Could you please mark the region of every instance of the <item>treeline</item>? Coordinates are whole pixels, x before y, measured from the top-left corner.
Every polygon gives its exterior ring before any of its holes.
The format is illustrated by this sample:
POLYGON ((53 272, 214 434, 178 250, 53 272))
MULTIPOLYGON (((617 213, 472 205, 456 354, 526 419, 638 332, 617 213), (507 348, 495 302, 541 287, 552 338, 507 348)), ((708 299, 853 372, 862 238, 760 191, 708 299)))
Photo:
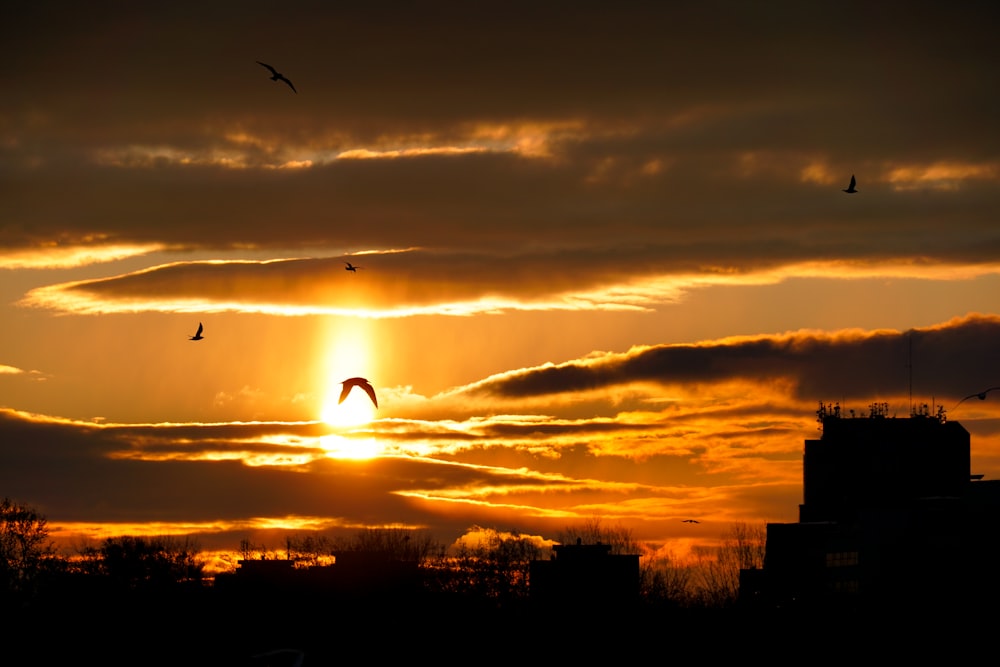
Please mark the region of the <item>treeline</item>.
POLYGON ((83 546, 71 554, 59 553, 50 539, 47 518, 32 507, 4 498, 0 503, 0 594, 6 608, 24 606, 64 588, 100 587, 107 591, 134 592, 148 592, 202 585, 205 581, 205 568, 197 545, 189 541, 166 537, 145 537, 123 536, 107 538, 97 546, 83 546))
MULTIPOLYGON (((0 596, 5 609, 21 608, 59 596, 82 595, 119 599, 170 595, 210 590, 213 577, 206 571, 207 559, 195 542, 171 537, 116 536, 65 554, 58 552, 49 538, 47 518, 31 507, 6 498, 0 504, 0 596)), ((501 609, 526 603, 529 599, 531 562, 551 558, 551 546, 537 538, 491 528, 477 528, 452 545, 444 545, 425 532, 395 528, 371 528, 338 538, 315 534, 288 536, 282 545, 255 544, 243 539, 237 552, 241 561, 285 560, 298 570, 333 564, 338 555, 354 554, 361 558, 380 558, 409 565, 418 573, 421 594, 476 602, 501 609)), ((611 555, 638 554, 640 566, 637 603, 649 609, 723 609, 737 604, 740 569, 763 566, 765 526, 734 524, 718 549, 697 551, 685 561, 657 553, 635 539, 630 530, 593 519, 560 531, 555 541, 561 544, 608 544, 611 555)))

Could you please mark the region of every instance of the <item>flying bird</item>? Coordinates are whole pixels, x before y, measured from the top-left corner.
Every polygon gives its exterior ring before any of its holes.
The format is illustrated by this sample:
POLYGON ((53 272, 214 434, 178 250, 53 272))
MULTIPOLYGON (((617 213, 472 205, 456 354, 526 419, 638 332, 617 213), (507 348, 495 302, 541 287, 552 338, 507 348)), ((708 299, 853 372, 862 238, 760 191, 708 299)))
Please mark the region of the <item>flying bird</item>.
POLYGON ((842 190, 843 192, 848 193, 857 193, 856 184, 856 180, 853 173, 848 188, 842 190))
POLYGON ((368 395, 377 409, 378 405, 375 392, 369 381, 364 378, 358 377, 353 377, 342 382, 343 388, 338 401, 338 404, 343 402, 353 387, 357 386, 363 389, 368 395))
POLYGON ((271 80, 276 82, 281 81, 285 82, 297 95, 297 91, 291 81, 282 74, 276 71, 274 67, 260 61, 256 61, 257 63, 266 68, 271 72, 271 80))
POLYGON ((982 401, 986 400, 986 395, 990 392, 996 390, 1000 390, 1000 387, 992 387, 977 393, 971 394, 963 398, 953 409, 957 408, 960 405, 965 401, 972 398, 977 398, 982 401))
POLYGON ((356 273, 357 269, 364 268, 362 267, 353 265, 353 264, 349 262, 345 262, 345 269, 346 271, 350 271, 356 273))
POLYGON ((699 520, 689 519, 684 519, 686 520, 682 520, 682 522, 686 523, 697 524, 701 522, 699 520))
POLYGON ((202 340, 203 338, 202 334, 203 330, 203 326, 200 322, 197 331, 195 335, 189 337, 189 340, 202 340))

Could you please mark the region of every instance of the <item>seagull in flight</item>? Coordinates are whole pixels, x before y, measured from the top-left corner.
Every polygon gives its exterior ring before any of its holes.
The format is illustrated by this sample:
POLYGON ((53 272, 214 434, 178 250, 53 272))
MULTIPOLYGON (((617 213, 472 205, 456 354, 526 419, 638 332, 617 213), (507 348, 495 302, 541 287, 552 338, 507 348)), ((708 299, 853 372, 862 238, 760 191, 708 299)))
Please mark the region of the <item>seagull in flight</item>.
POLYGON ((189 339, 195 341, 204 339, 202 335, 203 330, 203 326, 200 322, 196 333, 194 336, 190 336, 189 339))
POLYGON ((257 63, 266 68, 271 72, 271 80, 276 82, 281 81, 285 82, 297 95, 297 91, 291 81, 282 74, 276 71, 274 67, 260 61, 256 61, 257 63))
POLYGON ((346 271, 350 271, 356 273, 357 269, 364 268, 362 267, 353 265, 353 264, 349 262, 345 262, 345 269, 346 271))
POLYGON ((965 401, 972 398, 977 398, 982 401, 986 400, 986 395, 990 392, 996 390, 1000 390, 1000 387, 992 387, 977 393, 971 394, 963 398, 953 409, 957 408, 960 405, 965 401))
POLYGON ((362 388, 368 395, 377 409, 378 405, 374 389, 367 379, 359 377, 353 377, 342 382, 343 388, 339 398, 338 405, 345 400, 352 388, 356 386, 362 388))
POLYGON ((700 523, 700 521, 699 520, 691 519, 686 519, 681 521, 685 523, 696 524, 700 523))
POLYGON ((853 173, 848 188, 842 190, 843 192, 848 193, 857 193, 856 184, 856 180, 853 173))

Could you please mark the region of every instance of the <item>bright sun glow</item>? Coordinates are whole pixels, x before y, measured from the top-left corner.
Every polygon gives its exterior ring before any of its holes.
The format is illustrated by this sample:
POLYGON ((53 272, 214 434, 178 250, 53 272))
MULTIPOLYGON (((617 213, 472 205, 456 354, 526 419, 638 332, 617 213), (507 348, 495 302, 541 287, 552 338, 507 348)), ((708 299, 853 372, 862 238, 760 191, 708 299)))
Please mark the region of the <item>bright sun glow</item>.
MULTIPOLYGON (((354 322, 348 327, 341 324, 332 328, 328 336, 328 352, 325 366, 328 382, 321 412, 321 419, 332 426, 343 427, 359 426, 370 422, 377 417, 377 409, 363 389, 353 387, 341 404, 339 400, 343 387, 342 381, 352 377, 365 377, 377 385, 372 374, 370 333, 366 321, 354 322)), ((333 435, 322 438, 322 443, 329 455, 339 458, 370 458, 377 455, 381 449, 376 440, 369 438, 360 439, 333 435)))
POLYGON ((373 458, 382 453, 382 447, 375 438, 363 438, 359 439, 333 435, 320 437, 321 446, 325 449, 328 456, 340 459, 366 459, 373 458))
POLYGON ((352 389, 342 404, 338 402, 342 386, 339 381, 329 387, 321 417, 324 422, 334 426, 356 426, 366 424, 372 421, 376 415, 376 409, 365 392, 359 386, 352 389))

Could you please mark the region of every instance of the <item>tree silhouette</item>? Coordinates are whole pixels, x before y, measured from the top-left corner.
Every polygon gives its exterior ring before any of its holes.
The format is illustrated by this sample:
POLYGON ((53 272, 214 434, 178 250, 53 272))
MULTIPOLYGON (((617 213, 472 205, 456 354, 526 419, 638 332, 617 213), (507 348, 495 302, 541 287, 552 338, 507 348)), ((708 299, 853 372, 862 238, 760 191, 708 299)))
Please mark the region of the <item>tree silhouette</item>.
POLYGON ((200 560, 198 546, 186 539, 182 540, 166 537, 119 536, 105 539, 100 546, 87 548, 82 555, 90 573, 107 576, 109 585, 116 589, 138 591, 161 590, 177 585, 201 583, 204 576, 204 565, 200 560))
POLYGON ((351 538, 338 545, 338 550, 345 551, 357 551, 386 554, 391 560, 423 564, 435 549, 439 546, 437 542, 429 533, 401 528, 386 527, 388 528, 368 528, 360 530, 351 538))
POLYGON ((327 565, 333 562, 332 554, 335 549, 333 541, 324 535, 308 534, 304 536, 297 535, 289 536, 286 540, 287 556, 290 560, 294 560, 298 565, 307 567, 327 565))
POLYGON ((752 525, 742 522, 732 524, 718 547, 710 553, 703 550, 699 551, 699 561, 696 567, 696 573, 703 605, 710 607, 727 607, 733 605, 739 598, 740 569, 762 568, 766 542, 766 523, 752 525))
POLYGON ((606 544, 611 546, 610 554, 614 555, 635 554, 641 554, 643 549, 639 542, 635 539, 631 530, 619 524, 612 526, 605 525, 599 517, 591 517, 578 526, 568 526, 557 534, 557 540, 562 544, 606 544))
POLYGON ((640 568, 640 597, 648 608, 661 607, 679 608, 694 606, 696 599, 693 590, 694 577, 692 568, 671 555, 656 555, 650 554, 642 556, 640 568))
POLYGON ((0 591, 9 593, 12 598, 24 599, 30 597, 35 591, 42 574, 54 564, 55 558, 54 548, 49 540, 47 519, 35 509, 5 497, 0 503, 0 591))
POLYGON ((500 607, 527 599, 531 561, 541 558, 544 550, 536 539, 511 532, 506 532, 491 528, 476 528, 453 546, 449 553, 442 553, 434 565, 437 573, 437 587, 440 591, 489 602, 500 607))

